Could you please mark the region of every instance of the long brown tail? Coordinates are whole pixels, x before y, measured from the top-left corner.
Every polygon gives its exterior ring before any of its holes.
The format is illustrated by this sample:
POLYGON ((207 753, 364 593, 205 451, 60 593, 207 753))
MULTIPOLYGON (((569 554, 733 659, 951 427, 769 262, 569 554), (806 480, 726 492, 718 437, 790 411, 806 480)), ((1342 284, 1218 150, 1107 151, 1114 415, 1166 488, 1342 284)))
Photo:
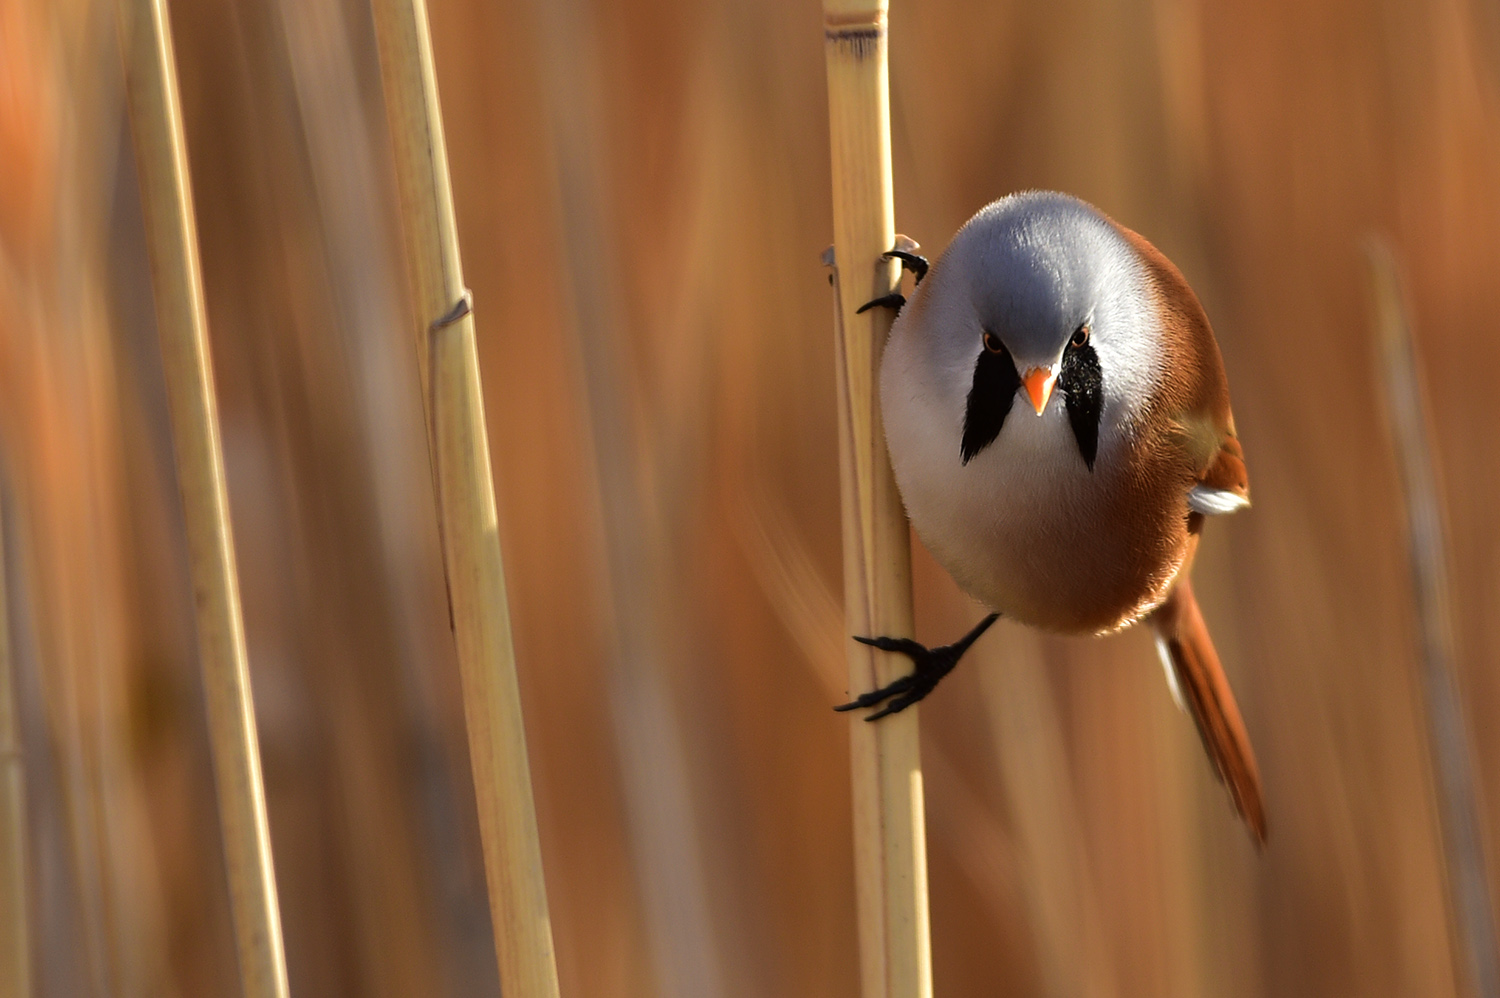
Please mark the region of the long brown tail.
POLYGON ((1182 704, 1193 717, 1204 746, 1221 782, 1227 787, 1235 807, 1260 846, 1266 841, 1267 829, 1260 778, 1253 751, 1231 689, 1209 635, 1188 580, 1184 576, 1167 599, 1150 617, 1182 704))

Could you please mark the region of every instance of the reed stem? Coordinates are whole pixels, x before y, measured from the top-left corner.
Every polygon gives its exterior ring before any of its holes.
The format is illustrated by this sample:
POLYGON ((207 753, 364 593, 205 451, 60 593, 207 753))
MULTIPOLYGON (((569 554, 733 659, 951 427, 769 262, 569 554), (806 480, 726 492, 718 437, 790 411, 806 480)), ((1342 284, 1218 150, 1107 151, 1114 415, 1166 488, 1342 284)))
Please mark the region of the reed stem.
POLYGON ((210 739, 243 991, 247 998, 286 998, 288 987, 230 523, 196 233, 173 50, 165 0, 119 0, 120 27, 129 106, 180 489, 185 517, 210 739))
MULTIPOLYGON (((890 145, 886 0, 824 0, 833 190, 837 360, 846 624, 851 634, 909 636, 913 633, 909 530, 887 455, 876 387, 881 353, 891 324, 891 311, 881 307, 856 315, 859 305, 894 290, 900 270, 882 256, 895 242, 890 145)), ((923 794, 916 707, 871 724, 856 716, 850 720, 857 898, 863 996, 867 998, 925 998, 932 993, 923 794)), ((908 659, 847 641, 850 694, 881 687, 911 669, 908 659)))
POLYGON ((427 418, 446 575, 461 674, 472 767, 502 991, 513 998, 554 998, 558 985, 508 611, 473 320, 463 276, 425 0, 372 0, 402 212, 405 247, 417 316, 418 359, 427 418))
POLYGON ((4 540, 3 518, 0 514, 0 998, 27 998, 31 993, 30 954, 27 881, 26 794, 17 690, 9 622, 9 579, 4 540))
POLYGON ((1458 680, 1452 597, 1449 585, 1443 507, 1429 413, 1397 264, 1389 245, 1373 237, 1365 245, 1377 346, 1377 378, 1384 390, 1388 424, 1395 446, 1408 525, 1408 542, 1420 645, 1420 667, 1453 920, 1455 971, 1477 998, 1500 998, 1500 955, 1486 869, 1473 755, 1458 680))

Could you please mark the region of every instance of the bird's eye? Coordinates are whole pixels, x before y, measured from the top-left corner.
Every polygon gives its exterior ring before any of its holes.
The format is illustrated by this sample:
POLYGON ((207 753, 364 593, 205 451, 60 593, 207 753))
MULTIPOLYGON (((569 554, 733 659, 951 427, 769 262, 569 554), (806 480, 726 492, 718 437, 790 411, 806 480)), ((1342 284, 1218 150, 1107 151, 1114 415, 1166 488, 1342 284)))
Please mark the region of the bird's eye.
POLYGON ((1070 346, 1075 349, 1083 347, 1089 340, 1091 331, 1089 325, 1086 323, 1079 326, 1070 339, 1070 346))
POLYGON ((986 329, 983 334, 983 342, 985 349, 992 353, 997 354, 1003 353, 1005 348, 996 335, 986 329))

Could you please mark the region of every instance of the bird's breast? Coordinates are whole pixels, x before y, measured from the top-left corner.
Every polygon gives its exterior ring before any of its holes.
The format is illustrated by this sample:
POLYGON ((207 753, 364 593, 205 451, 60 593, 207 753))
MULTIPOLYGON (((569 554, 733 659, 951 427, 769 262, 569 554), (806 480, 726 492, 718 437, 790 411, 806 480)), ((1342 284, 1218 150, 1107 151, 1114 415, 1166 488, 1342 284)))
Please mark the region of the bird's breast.
POLYGON ((1117 426, 1103 434, 1093 471, 1086 466, 1070 428, 1061 398, 1054 398, 1040 416, 1015 402, 996 440, 966 464, 960 460, 958 435, 943 407, 920 393, 883 392, 887 416, 887 437, 896 478, 913 525, 926 546, 966 591, 1004 614, 1028 624, 1067 632, 1099 632, 1128 625, 1164 599, 1187 551, 1185 498, 1189 471, 1170 452, 1117 426))

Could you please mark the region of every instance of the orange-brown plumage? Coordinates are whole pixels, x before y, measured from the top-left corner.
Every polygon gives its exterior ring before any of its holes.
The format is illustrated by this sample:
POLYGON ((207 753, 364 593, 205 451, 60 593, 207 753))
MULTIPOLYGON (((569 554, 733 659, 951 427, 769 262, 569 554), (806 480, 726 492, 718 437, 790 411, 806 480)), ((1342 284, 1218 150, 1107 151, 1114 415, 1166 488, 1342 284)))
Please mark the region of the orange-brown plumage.
POLYGON ((1157 299, 1165 357, 1165 377, 1152 412, 1164 424, 1182 426, 1185 420, 1203 420, 1205 453, 1190 453, 1190 458, 1204 460, 1195 477, 1197 481, 1214 488, 1230 490, 1248 499, 1248 479, 1240 444, 1236 436, 1227 383, 1220 352, 1205 310, 1179 269, 1144 237, 1104 216, 1137 253, 1147 269, 1157 299))
MULTIPOLYGON (((1167 376, 1155 410, 1164 423, 1179 427, 1200 418, 1209 432, 1196 450, 1190 434, 1184 449, 1194 464, 1207 457, 1196 469, 1195 481, 1210 488, 1230 491, 1248 500, 1248 475, 1234 423, 1222 360, 1205 311, 1180 270, 1141 235, 1110 220, 1145 262, 1156 292, 1168 357, 1167 376)), ((1150 614, 1149 622, 1161 642, 1185 709, 1190 713, 1218 778, 1226 786, 1236 810, 1260 845, 1266 841, 1267 827, 1258 767, 1238 706, 1194 596, 1188 575, 1203 517, 1195 514, 1189 519, 1187 551, 1167 598, 1150 614)))
POLYGON ((1188 579, 1184 573, 1164 603, 1149 616, 1150 623, 1166 651, 1184 705, 1193 718, 1206 751, 1221 782, 1226 786, 1235 808, 1260 845, 1267 839, 1267 826, 1260 778, 1256 761, 1238 706, 1211 640, 1188 579))

